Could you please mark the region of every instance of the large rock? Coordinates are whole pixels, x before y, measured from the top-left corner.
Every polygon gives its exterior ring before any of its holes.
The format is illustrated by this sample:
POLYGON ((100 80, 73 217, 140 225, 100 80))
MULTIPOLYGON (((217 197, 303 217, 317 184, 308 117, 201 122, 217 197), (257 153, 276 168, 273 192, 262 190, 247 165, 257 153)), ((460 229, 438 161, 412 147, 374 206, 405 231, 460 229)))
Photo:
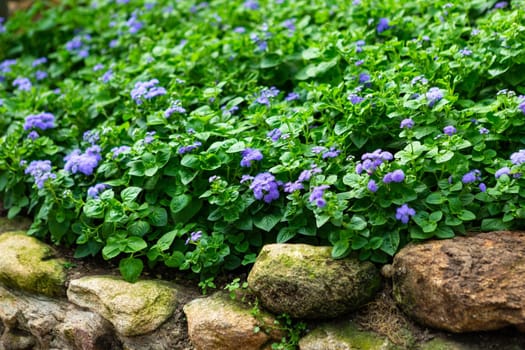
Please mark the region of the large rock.
POLYGON ((449 240, 428 242, 421 244, 407 246, 395 256, 393 264, 393 287, 395 300, 407 314, 424 325, 454 332, 464 332, 492 330, 511 325, 525 326, 525 232, 491 232, 469 237, 459 237, 449 240))
POLYGON ((283 336, 282 332, 273 328, 275 319, 268 313, 261 311, 255 317, 250 307, 230 298, 228 294, 218 292, 209 297, 194 300, 184 306, 184 310, 188 323, 188 334, 196 350, 227 350, 234 349, 251 350, 270 349, 272 341, 279 341, 283 336), (259 332, 254 331, 256 327, 260 328, 259 332))
POLYGON ((64 301, 32 296, 21 292, 10 291, 0 286, 0 349, 38 349, 112 350, 121 348, 119 341, 114 336, 111 324, 97 314, 84 310, 64 301))
POLYGON ((342 322, 333 322, 320 325, 301 339, 299 342, 299 350, 352 350, 356 349, 369 350, 400 350, 400 348, 393 344, 388 339, 373 332, 367 331, 359 330, 357 325, 349 321, 342 322))
POLYGON ((148 333, 156 329, 172 315, 177 305, 177 290, 167 283, 153 280, 144 280, 131 284, 119 278, 109 276, 90 276, 70 281, 67 293, 68 298, 70 302, 98 313, 111 322, 119 333, 125 336, 134 336, 148 333))
POLYGON ((356 309, 371 299, 380 287, 381 283, 381 278, 375 266, 369 262, 361 262, 352 258, 337 260, 331 259, 331 247, 318 247, 302 244, 271 244, 263 247, 248 277, 249 286, 267 309, 277 314, 286 313, 295 318, 306 318, 310 319, 335 317, 356 309))
POLYGON ((24 231, 28 229, 31 225, 31 220, 27 218, 23 218, 9 219, 5 217, 0 217, 0 233, 8 232, 13 231, 24 231))
POLYGON ((61 296, 65 294, 65 286, 66 274, 63 259, 55 259, 55 253, 51 247, 39 241, 35 238, 27 235, 22 231, 4 233, 0 235, 0 283, 13 288, 18 288, 30 292, 37 293, 49 296, 61 296))

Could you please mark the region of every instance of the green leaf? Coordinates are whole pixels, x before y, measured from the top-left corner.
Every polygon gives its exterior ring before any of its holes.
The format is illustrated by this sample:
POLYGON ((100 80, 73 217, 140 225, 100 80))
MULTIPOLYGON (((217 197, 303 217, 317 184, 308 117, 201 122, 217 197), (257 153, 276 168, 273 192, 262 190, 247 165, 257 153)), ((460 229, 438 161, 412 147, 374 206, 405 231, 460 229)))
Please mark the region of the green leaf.
POLYGON ((288 227, 284 227, 280 229, 276 239, 277 244, 278 243, 284 243, 296 236, 297 230, 294 228, 288 227))
POLYGON ((357 237, 356 235, 352 241, 352 245, 351 246, 353 250, 358 250, 364 247, 368 244, 368 240, 365 238, 359 235, 357 237))
POLYGON ((266 215, 260 216, 254 219, 254 225, 259 228, 267 232, 271 231, 280 221, 282 217, 280 214, 270 214, 266 215))
POLYGON ((345 257, 349 254, 350 250, 350 248, 348 240, 338 240, 334 245, 332 249, 331 256, 335 259, 340 259, 345 257))
POLYGON ((226 150, 226 153, 237 153, 242 151, 246 149, 246 146, 244 142, 242 141, 240 141, 235 143, 226 150))
POLYGON ((497 231, 504 230, 508 228, 506 224, 504 223, 502 219, 488 218, 490 219, 483 219, 481 223, 481 230, 484 231, 497 231))
POLYGON ((85 204, 83 208, 83 211, 85 215, 89 218, 103 218, 104 216, 104 207, 103 203, 99 200, 89 199, 85 204))
POLYGON ((309 47, 311 48, 306 49, 303 51, 302 51, 301 55, 304 60, 311 60, 319 57, 322 55, 322 51, 318 48, 314 47, 309 47))
POLYGON ((443 239, 453 238, 455 235, 454 231, 449 227, 444 225, 439 225, 434 234, 435 234, 436 237, 443 239))
POLYGON ((153 209, 150 214, 149 216, 151 224, 158 227, 164 226, 168 223, 167 222, 168 217, 166 209, 162 207, 153 207, 153 209))
POLYGON ((128 282, 133 283, 137 281, 139 277, 142 272, 144 266, 142 260, 133 257, 129 257, 121 260, 119 264, 119 269, 124 279, 128 282))
POLYGON ((441 151, 436 155, 434 159, 435 159, 436 163, 440 164, 448 161, 454 157, 454 152, 448 150, 444 152, 441 151))
POLYGON ((185 257, 183 253, 179 251, 174 251, 171 256, 168 257, 164 262, 166 266, 173 268, 178 268, 186 261, 185 257))
POLYGON ((161 238, 159 238, 156 244, 157 247, 162 251, 169 249, 175 238, 178 232, 179 231, 174 230, 164 234, 161 238))
POLYGON ((138 195, 139 195, 143 188, 131 186, 121 191, 121 196, 122 200, 124 203, 128 203, 134 201, 138 195))
POLYGON ((139 220, 128 225, 127 229, 130 233, 131 235, 136 236, 142 237, 143 236, 150 230, 150 225, 147 221, 139 220))
POLYGON ((400 238, 399 231, 394 231, 384 236, 384 237, 381 248, 380 249, 384 252, 393 257, 395 253, 396 253, 400 243, 400 238))
POLYGON ((446 201, 446 197, 444 196, 439 192, 434 192, 436 193, 431 193, 425 200, 428 204, 432 204, 437 205, 444 203, 446 201))
POLYGON ((170 209, 172 213, 177 213, 181 211, 185 208, 187 207, 187 205, 191 203, 192 198, 190 195, 186 194, 182 194, 173 197, 170 203, 170 209))
POLYGON ((444 214, 440 211, 434 211, 436 212, 432 212, 429 216, 429 220, 433 222, 436 222, 440 221, 443 215, 444 214))
POLYGON ((52 239, 53 242, 60 242, 62 238, 67 232, 69 228, 70 224, 69 221, 65 221, 61 223, 58 222, 55 217, 49 217, 48 226, 52 239))
POLYGON ((470 221, 476 219, 476 215, 470 211, 466 210, 461 210, 457 215, 460 220, 465 221, 470 221))
POLYGON ((144 249, 147 248, 147 243, 141 237, 135 236, 129 236, 125 241, 126 247, 123 251, 123 252, 128 253, 133 253, 144 249))
POLYGON ((348 223, 348 228, 352 230, 358 231, 363 230, 367 227, 367 223, 365 219, 360 216, 356 215, 354 215, 350 221, 349 225, 348 223))

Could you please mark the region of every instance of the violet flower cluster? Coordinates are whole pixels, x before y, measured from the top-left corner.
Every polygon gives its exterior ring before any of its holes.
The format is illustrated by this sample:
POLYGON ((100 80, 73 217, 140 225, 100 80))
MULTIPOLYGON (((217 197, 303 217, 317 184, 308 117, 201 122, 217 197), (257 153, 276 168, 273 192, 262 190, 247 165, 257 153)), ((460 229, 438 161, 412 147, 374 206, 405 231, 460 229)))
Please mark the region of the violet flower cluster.
POLYGON ((240 164, 241 167, 249 167, 251 166, 253 161, 259 161, 263 159, 263 156, 260 150, 257 149, 247 148, 246 149, 242 151, 241 156, 242 154, 242 158, 240 164))
POLYGON ((110 186, 106 184, 101 183, 93 186, 89 187, 87 192, 87 196, 92 198, 95 199, 99 198, 99 195, 107 189, 111 187, 110 186))
POLYGON ((435 87, 433 87, 429 89, 425 95, 428 103, 428 107, 432 107, 444 97, 443 93, 440 88, 435 87))
POLYGON ((117 158, 120 154, 125 154, 130 152, 131 151, 131 147, 123 145, 124 146, 115 147, 111 149, 113 159, 117 158))
POLYGON ((309 201, 310 203, 315 205, 320 208, 322 208, 326 206, 326 200, 323 198, 325 190, 329 188, 331 186, 327 185, 321 185, 313 188, 309 197, 309 201))
POLYGON ((131 92, 131 97, 137 105, 141 105, 145 99, 149 100, 157 96, 165 95, 167 92, 165 88, 158 86, 159 82, 158 79, 154 79, 144 82, 137 82, 131 92))
POLYGON ((87 176, 92 175, 95 169, 98 165, 102 158, 100 154, 101 148, 95 145, 90 147, 83 153, 78 149, 75 150, 68 155, 64 158, 65 162, 66 162, 64 168, 68 173, 74 174, 81 173, 87 176))
POLYGON ((25 174, 28 174, 34 177, 35 183, 39 189, 43 189, 45 181, 56 178, 56 174, 51 172, 52 167, 51 165, 51 161, 47 160, 36 160, 29 163, 29 164, 25 170, 25 174))
POLYGON ((195 141, 193 144, 186 146, 182 146, 178 149, 178 153, 182 155, 183 154, 190 152, 196 149, 202 145, 203 144, 199 141, 195 141))
POLYGON ((30 91, 32 87, 32 83, 31 82, 28 78, 22 77, 17 77, 12 83, 13 87, 16 87, 18 90, 23 91, 30 91))
POLYGON ((50 113, 45 112, 38 114, 30 115, 25 118, 24 130, 37 129, 44 130, 56 127, 55 126, 55 116, 50 113))
MULTIPOLYGON (((254 197, 258 200, 262 200, 267 203, 270 203, 275 200, 279 198, 279 186, 282 184, 278 181, 276 181, 275 176, 268 172, 264 172, 257 175, 253 178, 249 188, 253 191, 254 197)), ((243 182, 250 178, 248 177, 243 177, 243 182)))
POLYGON ((409 207, 407 204, 403 204, 402 206, 397 208, 395 218, 405 224, 407 224, 410 218, 411 217, 415 215, 416 213, 414 209, 409 207))
POLYGON ((288 193, 292 193, 296 191, 304 189, 303 182, 309 181, 314 174, 317 174, 322 172, 322 171, 316 164, 312 164, 312 165, 310 169, 303 170, 300 174, 297 180, 293 182, 288 182, 284 184, 284 192, 288 193))
POLYGON ((393 159, 393 155, 389 152, 380 150, 382 149, 378 149, 371 153, 366 153, 362 155, 361 160, 363 161, 356 163, 356 174, 361 174, 364 170, 369 175, 373 174, 376 169, 382 164, 393 159))
POLYGON ((268 106, 270 106, 270 100, 278 95, 280 91, 276 88, 272 86, 268 89, 265 89, 260 92, 259 95, 256 100, 256 103, 268 106))

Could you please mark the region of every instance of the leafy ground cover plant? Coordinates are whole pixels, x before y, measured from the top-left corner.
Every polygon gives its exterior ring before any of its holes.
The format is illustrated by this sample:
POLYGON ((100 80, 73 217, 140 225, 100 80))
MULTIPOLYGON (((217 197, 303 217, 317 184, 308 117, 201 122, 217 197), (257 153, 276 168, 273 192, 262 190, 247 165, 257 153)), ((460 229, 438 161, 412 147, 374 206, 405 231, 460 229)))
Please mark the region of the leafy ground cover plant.
POLYGON ((525 107, 525 17, 523 1, 490 3, 486 1, 294 1, 282 0, 214 1, 66 0, 48 9, 44 1, 0 24, 0 196, 10 217, 22 214, 35 218, 30 234, 56 243, 75 246, 77 258, 100 254, 106 259, 119 259, 121 272, 127 280, 136 281, 146 264, 151 268, 159 264, 200 275, 206 286, 217 271, 252 264, 261 245, 272 242, 301 242, 332 245, 335 259, 355 252, 360 258, 384 263, 409 241, 444 238, 479 230, 519 229, 524 227, 525 107))

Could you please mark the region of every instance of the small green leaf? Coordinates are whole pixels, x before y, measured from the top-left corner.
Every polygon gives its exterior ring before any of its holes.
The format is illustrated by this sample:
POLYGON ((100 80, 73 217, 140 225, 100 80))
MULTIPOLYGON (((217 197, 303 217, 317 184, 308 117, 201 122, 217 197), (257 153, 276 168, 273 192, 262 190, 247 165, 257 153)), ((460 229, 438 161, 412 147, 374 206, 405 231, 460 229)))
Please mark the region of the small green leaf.
POLYGON ((460 220, 465 221, 470 221, 476 219, 476 215, 470 211, 466 210, 461 210, 458 215, 457 215, 460 220))
POLYGON ((158 227, 164 226, 168 223, 167 222, 168 217, 166 209, 162 207, 153 207, 153 208, 149 216, 151 224, 158 227))
POLYGON ((138 195, 139 195, 142 190, 142 188, 138 187, 130 186, 132 187, 125 188, 121 193, 121 197, 123 202, 128 203, 134 201, 138 195))
POLYGON ((121 260, 119 264, 119 269, 124 279, 128 282, 133 283, 137 281, 139 277, 142 272, 144 266, 142 260, 133 257, 129 257, 121 260))
POLYGON ((126 242, 126 247, 123 252, 128 253, 133 253, 144 249, 147 248, 147 244, 141 237, 135 236, 131 236, 126 239, 125 244, 126 242))
POLYGON ((446 201, 446 197, 444 196, 439 192, 434 192, 436 193, 431 193, 425 200, 428 204, 432 204, 437 205, 444 203, 446 201))
POLYGON ((172 213, 177 213, 183 210, 187 205, 191 203, 192 198, 190 195, 186 194, 182 194, 173 197, 170 203, 170 209, 172 213))
POLYGON ((171 256, 168 257, 164 262, 166 266, 173 268, 178 268, 186 261, 185 257, 183 253, 179 251, 174 251, 171 256))
POLYGON ((150 230, 150 224, 147 222, 142 220, 138 220, 140 221, 133 222, 129 225, 128 225, 127 229, 130 233, 131 235, 136 236, 142 237, 143 236, 150 230))
POLYGON ((350 250, 350 246, 348 241, 346 240, 340 240, 335 243, 332 249, 331 256, 335 259, 339 259, 343 258, 349 254, 350 250))
POLYGON ((486 231, 498 231, 507 229, 507 225, 501 220, 503 219, 497 219, 491 218, 489 219, 483 219, 481 223, 481 230, 486 231))
POLYGON ((364 247, 368 244, 368 240, 365 238, 359 235, 352 240, 352 244, 351 246, 353 250, 358 250, 364 247))
POLYGON ((280 229, 276 239, 277 244, 278 243, 284 243, 288 241, 294 237, 297 233, 296 229, 289 227, 284 227, 280 229))
POLYGON ((352 230, 358 231, 363 230, 367 227, 367 223, 365 219, 360 216, 356 215, 354 215, 351 219, 349 225, 348 223, 348 228, 352 230))
POLYGON ((270 214, 266 215, 260 216, 254 219, 254 225, 259 228, 267 232, 271 231, 280 221, 282 217, 281 215, 275 214, 270 214))

